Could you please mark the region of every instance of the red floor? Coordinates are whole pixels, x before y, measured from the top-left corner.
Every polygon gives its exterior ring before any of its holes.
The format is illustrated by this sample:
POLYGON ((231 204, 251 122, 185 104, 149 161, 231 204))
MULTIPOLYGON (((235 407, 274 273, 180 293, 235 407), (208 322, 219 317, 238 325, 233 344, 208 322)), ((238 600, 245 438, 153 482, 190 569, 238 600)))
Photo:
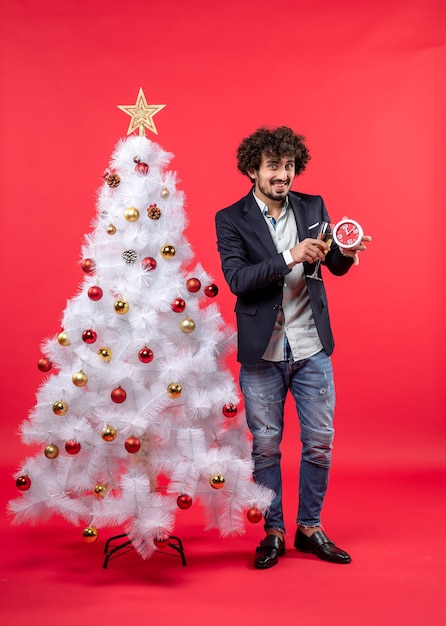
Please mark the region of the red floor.
MULTIPOLYGON (((143 561, 133 550, 111 561, 107 569, 103 569, 105 539, 112 533, 103 530, 97 544, 85 544, 80 535, 80 530, 61 520, 53 519, 36 527, 11 525, 4 515, 1 519, 1 576, 0 619, 7 626, 26 626, 38 623, 86 626, 101 624, 145 623, 154 625, 213 626, 232 624, 304 624, 435 626, 446 625, 446 609, 444 603, 446 550, 444 537, 446 468, 391 472, 342 467, 332 471, 330 489, 326 502, 324 520, 328 534, 352 554, 353 562, 346 566, 334 565, 297 552, 292 547, 295 501, 292 475, 286 476, 286 508, 289 533, 287 554, 274 569, 266 571, 255 571, 251 565, 253 551, 263 530, 250 524, 246 534, 239 538, 222 540, 213 532, 203 531, 200 506, 179 513, 175 532, 183 540, 187 564, 184 568, 179 558, 157 552, 149 561, 143 561)), ((14 467, 2 467, 2 508, 5 512, 6 501, 17 494, 10 476, 14 467)))

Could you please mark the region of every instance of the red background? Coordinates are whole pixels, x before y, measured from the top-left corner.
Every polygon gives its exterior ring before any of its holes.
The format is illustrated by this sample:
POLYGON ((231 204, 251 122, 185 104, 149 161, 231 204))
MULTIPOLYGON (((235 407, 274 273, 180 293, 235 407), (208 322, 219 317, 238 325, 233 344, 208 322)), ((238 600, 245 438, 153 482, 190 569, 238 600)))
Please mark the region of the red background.
MULTIPOLYGON (((17 428, 27 415, 42 377, 36 366, 41 340, 58 332, 62 311, 82 279, 78 263, 82 239, 95 213, 95 194, 117 140, 126 135, 129 119, 116 105, 134 103, 140 86, 150 103, 168 105, 154 119, 160 135, 150 137, 176 156, 173 163, 187 197, 188 237, 196 256, 220 287, 218 301, 226 319, 233 325, 233 298, 223 281, 215 244, 214 213, 246 193, 250 183, 236 171, 235 151, 241 139, 261 125, 288 125, 305 135, 313 158, 303 176, 295 181, 294 189, 323 195, 333 221, 346 214, 358 220, 373 239, 359 265, 343 278, 327 278, 332 321, 337 343, 334 359, 338 398, 335 464, 349 472, 445 469, 445 274, 444 251, 445 210, 446 10, 443 0, 317 0, 297 0, 283 4, 262 0, 203 1, 97 0, 64 4, 55 0, 3 0, 1 14, 0 204, 1 210, 2 331, 1 453, 6 483, 28 451, 17 438, 17 428)), ((285 463, 294 468, 290 444, 284 446, 285 463)), ((295 429, 291 410, 288 429, 295 429)))
POLYGON ((445 426, 444 359, 445 346, 444 181, 446 109, 445 53, 446 11, 441 1, 331 2, 296 2, 281 6, 260 0, 249 2, 230 0, 221 5, 203 1, 155 3, 131 0, 126 5, 110 0, 71 4, 47 0, 3 3, 0 192, 2 228, 2 419, 6 455, 15 460, 22 454, 13 431, 26 416, 42 377, 36 367, 41 339, 57 332, 66 300, 73 296, 82 277, 78 265, 81 242, 95 213, 95 194, 116 141, 126 135, 129 119, 116 105, 134 103, 141 85, 149 102, 168 105, 155 118, 159 135, 150 137, 175 154, 174 164, 187 196, 188 237, 198 258, 222 288, 219 303, 226 318, 232 323, 234 299, 224 285, 215 244, 214 213, 246 193, 250 183, 236 171, 234 152, 241 138, 262 124, 286 124, 306 135, 313 159, 293 188, 323 196, 334 221, 347 214, 359 220, 374 239, 361 263, 346 278, 327 281, 337 347, 334 358, 338 391, 337 456, 355 463, 407 464, 443 462, 445 426))

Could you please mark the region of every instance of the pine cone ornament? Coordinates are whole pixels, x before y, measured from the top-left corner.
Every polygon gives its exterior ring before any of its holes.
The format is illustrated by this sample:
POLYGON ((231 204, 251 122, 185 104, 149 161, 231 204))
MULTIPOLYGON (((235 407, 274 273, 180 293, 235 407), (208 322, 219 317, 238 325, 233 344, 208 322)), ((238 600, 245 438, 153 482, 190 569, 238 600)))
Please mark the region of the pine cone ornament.
POLYGON ((121 181, 121 180, 118 174, 110 174, 107 178, 107 183, 111 188, 115 188, 118 187, 121 181))
POLYGON ((159 219, 161 215, 161 211, 157 205, 155 204, 151 204, 147 210, 147 213, 149 218, 154 220, 158 220, 159 219))
POLYGON ((123 252, 122 257, 125 262, 125 263, 130 265, 136 262, 137 256, 136 252, 132 250, 127 250, 123 252))

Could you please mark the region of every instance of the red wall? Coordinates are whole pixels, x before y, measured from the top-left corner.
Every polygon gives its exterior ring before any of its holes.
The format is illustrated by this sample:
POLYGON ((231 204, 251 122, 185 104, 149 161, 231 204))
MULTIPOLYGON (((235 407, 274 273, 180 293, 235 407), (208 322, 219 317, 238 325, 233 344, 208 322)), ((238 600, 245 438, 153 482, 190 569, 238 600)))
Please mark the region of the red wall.
POLYGON ((337 457, 342 462, 387 465, 437 464, 445 461, 445 269, 444 256, 446 83, 445 78, 446 5, 440 0, 358 0, 273 2, 226 0, 220 4, 203 1, 91 0, 87 3, 61 3, 55 0, 3 0, 0 44, 2 53, 0 118, 2 321, 2 458, 16 465, 27 453, 15 433, 31 407, 42 376, 36 367, 41 340, 57 332, 63 309, 82 279, 78 264, 81 243, 95 213, 95 194, 116 141, 127 133, 129 119, 116 105, 134 103, 141 85, 150 103, 168 105, 154 118, 160 135, 150 137, 176 155, 173 163, 187 196, 188 236, 197 257, 220 285, 219 305, 232 324, 234 300, 223 282, 215 244, 214 213, 247 192, 249 182, 236 172, 234 153, 241 138, 263 124, 287 124, 306 136, 313 157, 306 172, 295 184, 295 189, 323 195, 334 221, 346 214, 359 220, 374 239, 359 265, 346 278, 328 280, 332 319, 338 346, 334 358, 338 390, 337 457))

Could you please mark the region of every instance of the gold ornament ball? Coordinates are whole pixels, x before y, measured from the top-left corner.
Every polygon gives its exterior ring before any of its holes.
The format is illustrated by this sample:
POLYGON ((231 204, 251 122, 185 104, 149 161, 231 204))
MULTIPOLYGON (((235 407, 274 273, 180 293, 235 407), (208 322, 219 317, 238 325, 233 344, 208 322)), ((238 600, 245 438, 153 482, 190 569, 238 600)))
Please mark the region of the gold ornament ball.
POLYGON ((99 483, 95 485, 94 490, 94 496, 99 499, 100 499, 104 498, 108 490, 108 488, 107 484, 99 483))
POLYGON ((188 334, 194 331, 195 327, 195 323, 192 319, 188 318, 186 318, 181 321, 180 326, 181 330, 185 333, 188 334))
POLYGON ((122 315, 126 314, 129 310, 129 305, 126 301, 122 300, 119 300, 114 303, 115 312, 121 315, 122 315))
POLYGON ((172 383, 170 384, 169 384, 167 389, 168 395, 172 398, 177 398, 181 395, 182 391, 182 387, 180 384, 176 383, 172 383))
POLYGON ((225 481, 225 479, 223 475, 219 474, 216 474, 210 477, 210 484, 213 488, 218 490, 224 487, 225 481))
POLYGON ((110 235, 114 235, 116 232, 116 228, 113 224, 109 224, 106 229, 106 232, 110 235))
POLYGON ((103 347, 98 350, 98 354, 103 361, 108 363, 111 360, 112 356, 112 350, 106 347, 103 347))
POLYGON ((139 212, 137 208, 133 207, 130 207, 125 210, 124 215, 125 219, 130 222, 134 222, 138 220, 139 218, 139 212))
POLYGON ((61 416, 66 414, 68 410, 68 404, 63 401, 59 400, 53 403, 53 411, 56 415, 61 416))
POLYGON ((52 444, 50 444, 45 447, 44 452, 46 458, 51 459, 56 459, 59 454, 59 449, 56 445, 52 444))
POLYGON ((82 371, 77 371, 79 372, 75 372, 72 376, 72 381, 74 385, 78 387, 82 387, 86 385, 88 382, 88 376, 82 371))
POLYGON ((164 258, 169 259, 173 258, 175 255, 175 248, 174 246, 169 244, 165 244, 161 249, 161 253, 164 258))
POLYGON ((103 428, 101 432, 101 436, 105 442, 111 442, 115 440, 117 435, 117 431, 116 430, 113 426, 107 425, 107 426, 103 428))
POLYGON ((163 186, 163 187, 160 194, 162 198, 166 199, 167 198, 169 197, 170 193, 167 187, 165 186, 163 186))
POLYGON ((92 527, 88 527, 83 530, 83 531, 82 535, 86 543, 93 543, 97 541, 98 537, 98 531, 96 528, 92 527))
POLYGON ((70 345, 70 341, 69 341, 67 333, 65 331, 61 331, 58 336, 58 340, 59 344, 63 346, 67 346, 70 345))

